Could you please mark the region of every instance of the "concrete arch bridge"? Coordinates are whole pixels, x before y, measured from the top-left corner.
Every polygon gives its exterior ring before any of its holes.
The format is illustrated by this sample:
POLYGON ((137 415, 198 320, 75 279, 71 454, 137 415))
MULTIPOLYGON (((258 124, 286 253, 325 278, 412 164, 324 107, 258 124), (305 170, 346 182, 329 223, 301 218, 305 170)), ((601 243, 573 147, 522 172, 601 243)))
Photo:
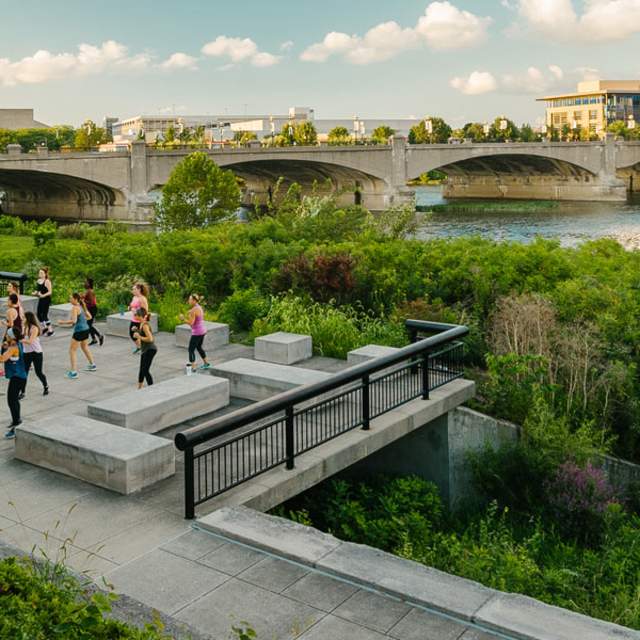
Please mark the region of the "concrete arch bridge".
MULTIPOLYGON (((432 145, 408 145, 403 137, 394 137, 388 145, 371 146, 262 148, 258 146, 238 149, 214 149, 205 151, 218 165, 231 169, 245 180, 245 202, 269 200, 275 183, 281 176, 285 183, 298 182, 308 191, 315 185, 338 193, 345 202, 359 201, 373 211, 411 201, 413 193, 407 182, 427 171, 438 169, 449 175, 444 191, 447 197, 518 198, 598 201, 625 201, 631 192, 640 190, 640 143, 608 140, 588 143, 523 143, 432 145)), ((166 182, 172 170, 191 150, 158 150, 147 147, 143 142, 133 142, 130 151, 102 153, 52 153, 43 148, 33 154, 21 153, 20 147, 10 146, 7 154, 0 154, 0 208, 6 213, 71 220, 104 221, 109 219, 142 224, 150 219, 155 193, 166 182)))

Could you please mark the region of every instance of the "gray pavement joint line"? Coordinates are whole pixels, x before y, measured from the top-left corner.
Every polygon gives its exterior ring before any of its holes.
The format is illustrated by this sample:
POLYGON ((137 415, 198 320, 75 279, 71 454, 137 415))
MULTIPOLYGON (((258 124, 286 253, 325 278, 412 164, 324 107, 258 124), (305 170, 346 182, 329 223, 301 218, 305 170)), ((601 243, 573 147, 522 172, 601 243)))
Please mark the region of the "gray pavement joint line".
MULTIPOLYGON (((409 599, 403 599, 394 594, 381 590, 379 586, 371 583, 358 583, 324 570, 318 569, 315 563, 298 562, 276 554, 263 548, 238 541, 223 535, 213 533, 198 526, 196 521, 192 526, 192 528, 207 535, 262 553, 268 557, 286 562, 299 567, 309 569, 316 573, 336 580, 357 588, 401 602, 430 614, 464 625, 469 629, 474 629, 500 638, 504 640, 520 640, 515 636, 506 635, 502 632, 485 626, 475 621, 475 616, 479 610, 492 600, 494 596, 490 598, 474 612, 472 620, 466 620, 440 610, 431 608, 423 604, 414 602, 409 599)), ((335 548, 327 554, 323 554, 322 558, 333 553, 335 548)))

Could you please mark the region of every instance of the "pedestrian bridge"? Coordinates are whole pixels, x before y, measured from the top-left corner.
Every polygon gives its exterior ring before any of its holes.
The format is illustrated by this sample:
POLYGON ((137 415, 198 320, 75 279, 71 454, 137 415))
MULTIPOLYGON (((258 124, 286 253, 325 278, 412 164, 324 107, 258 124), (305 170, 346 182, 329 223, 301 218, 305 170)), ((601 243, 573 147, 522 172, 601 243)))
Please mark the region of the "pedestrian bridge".
MULTIPOLYGON (((334 191, 344 203, 361 202, 373 211, 411 201, 413 194, 407 183, 425 172, 437 169, 446 173, 445 197, 517 198, 600 201, 624 201, 630 192, 640 190, 640 142, 615 141, 611 136, 605 141, 582 143, 512 143, 440 145, 408 145, 403 137, 393 137, 388 145, 331 147, 327 146, 274 148, 256 146, 234 149, 212 149, 204 151, 221 166, 232 170, 245 181, 244 199, 247 204, 268 201, 278 180, 283 177, 284 185, 297 181, 307 192, 313 189, 334 191)), ((174 168, 191 150, 160 150, 149 147, 143 142, 133 142, 130 151, 112 152, 53 153, 41 148, 37 153, 23 154, 18 145, 10 145, 7 154, 0 154, 0 206, 5 213, 70 220, 116 220, 138 223, 150 221, 154 200, 174 168)))

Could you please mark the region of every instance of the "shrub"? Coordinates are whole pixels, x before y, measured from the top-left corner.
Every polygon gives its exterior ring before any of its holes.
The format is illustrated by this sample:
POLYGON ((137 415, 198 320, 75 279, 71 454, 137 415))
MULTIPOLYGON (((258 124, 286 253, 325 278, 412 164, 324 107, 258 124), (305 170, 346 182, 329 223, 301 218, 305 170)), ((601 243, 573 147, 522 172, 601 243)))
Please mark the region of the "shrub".
POLYGON ((615 498, 615 492, 607 480, 603 471, 587 463, 585 467, 581 467, 571 460, 560 465, 546 487, 548 502, 557 517, 560 528, 568 535, 573 536, 586 543, 593 543, 600 540, 604 532, 607 514, 613 504, 619 504, 615 498))
POLYGON ((232 330, 237 331, 246 331, 250 330, 256 320, 264 316, 267 312, 269 307, 269 301, 260 295, 256 288, 236 291, 226 299, 220 306, 217 311, 216 316, 219 321, 229 324, 232 330))

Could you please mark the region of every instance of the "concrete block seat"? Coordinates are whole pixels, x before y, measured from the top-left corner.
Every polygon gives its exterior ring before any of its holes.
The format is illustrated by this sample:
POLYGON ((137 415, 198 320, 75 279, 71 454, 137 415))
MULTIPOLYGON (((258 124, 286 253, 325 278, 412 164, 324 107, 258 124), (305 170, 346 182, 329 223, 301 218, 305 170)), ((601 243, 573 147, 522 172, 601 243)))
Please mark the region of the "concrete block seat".
MULTIPOLYGON (((229 344, 229 327, 227 324, 205 321, 204 324, 207 331, 203 343, 203 347, 206 351, 215 349, 229 344)), ((191 327, 187 324, 182 324, 175 327, 175 343, 177 347, 189 348, 188 347, 191 336, 191 327)))
POLYGON ((326 380, 331 374, 315 370, 293 367, 274 363, 258 361, 245 358, 239 358, 213 366, 211 370, 212 375, 229 379, 231 396, 241 398, 258 401, 299 386, 326 380))
MULTIPOLYGON (((132 318, 132 313, 128 311, 122 314, 118 313, 111 314, 107 316, 107 321, 106 334, 115 336, 129 338, 129 328, 132 318)), ((158 317, 156 313, 151 313, 150 323, 153 333, 158 332, 158 317)))
POLYGON ((70 415, 63 417, 53 417, 20 426, 16 432, 15 457, 25 462, 61 473, 125 495, 138 491, 175 474, 175 450, 172 442, 163 438, 119 427, 82 416, 70 415))
POLYGON ((312 357, 312 336, 283 332, 277 332, 272 334, 266 335, 255 339, 254 346, 254 357, 258 360, 285 365, 290 365, 312 357))
POLYGON ((62 320, 68 320, 70 317, 72 307, 71 303, 65 303, 63 304, 51 305, 49 311, 49 318, 51 322, 55 325, 53 329, 70 329, 71 327, 64 326, 60 327, 56 324, 62 320))
MULTIPOLYGON (((24 310, 29 311, 36 313, 38 300, 37 296, 24 295, 20 295, 20 300, 24 310)), ((8 305, 8 297, 4 297, 0 299, 0 314, 5 315, 8 305)))
POLYGON ((351 351, 347 355, 347 362, 351 365, 357 365, 371 360, 375 358, 387 356, 398 352, 398 348, 373 344, 370 344, 351 351))
POLYGON ((225 407, 229 404, 230 388, 228 379, 204 375, 184 375, 138 390, 131 390, 105 400, 88 404, 88 416, 125 428, 150 433, 154 433, 197 417, 225 407))

